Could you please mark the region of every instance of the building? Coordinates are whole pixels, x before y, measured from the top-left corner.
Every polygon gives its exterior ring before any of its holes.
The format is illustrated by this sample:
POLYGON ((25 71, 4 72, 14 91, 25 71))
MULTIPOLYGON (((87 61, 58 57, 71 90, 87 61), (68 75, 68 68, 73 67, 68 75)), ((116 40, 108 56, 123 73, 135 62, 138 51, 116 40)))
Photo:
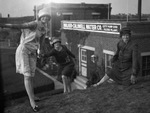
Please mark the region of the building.
MULTIPOLYGON (((17 47, 19 43, 21 34, 21 30, 19 29, 10 29, 4 28, 6 29, 0 29, 0 47, 17 47)), ((25 22, 29 22, 35 20, 33 16, 29 16, 25 17, 15 17, 11 18, 13 17, 7 18, 0 18, 0 23, 4 23, 3 24, 7 23, 16 24, 20 24, 25 22)))
POLYGON ((37 6, 34 7, 34 13, 36 17, 37 15, 39 10, 41 10, 43 8, 47 8, 50 12, 52 16, 52 18, 50 24, 52 29, 51 30, 51 36, 58 36, 60 34, 61 22, 63 20, 88 20, 105 19, 109 19, 111 14, 111 4, 88 4, 84 3, 78 4, 62 3, 51 3, 49 4, 44 4, 37 6))
POLYGON ((2 14, 0 12, 0 18, 2 18, 2 14))
POLYGON ((100 72, 106 73, 105 72, 106 70, 111 68, 111 64, 110 60, 115 53, 117 44, 120 39, 119 34, 121 28, 126 26, 130 28, 133 32, 133 40, 138 43, 139 47, 139 55, 140 71, 138 76, 146 76, 150 75, 150 22, 148 21, 115 21, 111 20, 107 21, 100 21, 102 20, 96 21, 98 20, 92 21, 86 21, 88 20, 82 21, 78 20, 74 21, 62 21, 61 27, 62 31, 61 33, 62 43, 67 45, 70 49, 76 56, 77 57, 79 62, 78 61, 79 76, 75 79, 75 83, 77 87, 82 89, 87 87, 86 83, 91 76, 91 72, 95 71, 96 70, 96 66, 100 67, 100 72), (93 58, 93 57, 98 58, 94 63, 93 58))

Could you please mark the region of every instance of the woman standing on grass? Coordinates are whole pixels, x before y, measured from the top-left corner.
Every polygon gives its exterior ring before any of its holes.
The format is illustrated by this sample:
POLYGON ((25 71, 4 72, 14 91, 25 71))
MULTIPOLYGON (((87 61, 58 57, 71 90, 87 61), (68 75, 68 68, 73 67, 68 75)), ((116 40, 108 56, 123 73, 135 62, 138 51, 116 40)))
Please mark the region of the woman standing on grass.
POLYGON ((115 82, 119 84, 126 85, 135 84, 136 80, 136 76, 137 76, 139 70, 138 69, 138 46, 132 39, 131 35, 131 31, 130 29, 126 27, 127 28, 122 28, 121 32, 120 30, 120 34, 121 40, 118 42, 117 47, 117 51, 112 60, 112 69, 111 69, 107 72, 106 73, 104 77, 96 84, 93 85, 96 86, 97 86, 102 84, 110 78, 115 81, 115 82))
POLYGON ((64 87, 64 93, 71 92, 71 81, 74 69, 76 68, 74 68, 75 64, 75 54, 74 56, 69 49, 64 45, 61 45, 61 40, 57 38, 55 38, 54 40, 53 38, 52 44, 54 48, 47 54, 43 55, 42 56, 46 58, 47 57, 54 56, 56 60, 57 64, 58 62, 59 68, 58 72, 59 74, 57 75, 61 75, 64 87), (73 57, 74 59, 72 59, 73 57))
POLYGON ((22 33, 19 46, 18 47, 16 51, 16 72, 24 75, 24 82, 25 88, 29 98, 30 102, 30 104, 34 112, 40 111, 39 110, 39 109, 35 102, 38 98, 35 97, 33 87, 33 78, 35 74, 37 58, 37 50, 39 49, 40 45, 40 39, 47 34, 47 28, 48 22, 49 22, 51 18, 50 13, 45 9, 43 9, 39 11, 38 16, 38 21, 33 21, 28 23, 20 24, 0 24, 0 27, 8 28, 21 29, 22 29, 22 33))

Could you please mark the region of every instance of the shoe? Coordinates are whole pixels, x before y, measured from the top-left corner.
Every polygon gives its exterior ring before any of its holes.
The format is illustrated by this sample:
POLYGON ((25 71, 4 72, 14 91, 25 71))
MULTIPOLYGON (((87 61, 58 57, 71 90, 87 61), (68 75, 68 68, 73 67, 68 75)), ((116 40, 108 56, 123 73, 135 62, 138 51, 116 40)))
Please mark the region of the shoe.
POLYGON ((114 83, 114 80, 112 79, 107 80, 108 83, 114 83))
POLYGON ((38 112, 39 111, 39 107, 37 105, 33 108, 34 107, 31 107, 34 112, 38 112))
POLYGON ((35 97, 34 101, 35 99, 35 102, 39 102, 41 99, 39 97, 35 97))
POLYGON ((94 84, 91 86, 96 87, 100 84, 94 84))

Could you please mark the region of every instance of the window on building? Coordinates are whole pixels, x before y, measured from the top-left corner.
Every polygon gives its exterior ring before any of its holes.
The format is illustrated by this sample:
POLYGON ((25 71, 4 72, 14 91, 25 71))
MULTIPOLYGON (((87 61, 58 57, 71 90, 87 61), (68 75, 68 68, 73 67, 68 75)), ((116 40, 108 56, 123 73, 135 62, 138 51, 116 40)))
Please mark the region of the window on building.
POLYGON ((92 18, 95 19, 100 19, 100 13, 94 12, 92 14, 92 18))
POLYGON ((107 67, 110 68, 112 67, 111 58, 112 60, 113 55, 107 54, 105 54, 106 64, 107 67))
POLYGON ((81 61, 87 63, 87 51, 84 49, 82 49, 81 52, 81 61))
POLYGON ((71 20, 71 16, 69 15, 63 15, 63 20, 71 20))
POLYGON ((114 52, 112 51, 107 50, 103 50, 105 61, 105 71, 107 71, 112 68, 111 58, 112 59, 114 55, 114 52))
POLYGON ((63 20, 71 20, 71 18, 73 14, 72 12, 65 12, 67 13, 62 13, 63 17, 63 20))
POLYGON ((150 55, 145 55, 147 56, 142 56, 142 76, 145 76, 150 75, 150 55))

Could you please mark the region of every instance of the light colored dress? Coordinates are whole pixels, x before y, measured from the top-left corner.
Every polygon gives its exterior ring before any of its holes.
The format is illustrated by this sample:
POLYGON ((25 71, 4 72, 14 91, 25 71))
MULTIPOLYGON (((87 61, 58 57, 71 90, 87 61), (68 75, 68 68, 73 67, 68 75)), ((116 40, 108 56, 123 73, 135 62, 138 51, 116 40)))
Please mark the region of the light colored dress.
POLYGON ((23 24, 25 25, 20 27, 26 29, 22 29, 22 34, 20 39, 20 43, 16 51, 16 58, 15 56, 16 62, 16 73, 18 73, 22 74, 26 76, 34 76, 36 68, 36 66, 37 56, 36 58, 37 49, 39 49, 40 45, 40 38, 45 35, 46 30, 44 25, 39 21, 34 21, 29 23, 23 24))

